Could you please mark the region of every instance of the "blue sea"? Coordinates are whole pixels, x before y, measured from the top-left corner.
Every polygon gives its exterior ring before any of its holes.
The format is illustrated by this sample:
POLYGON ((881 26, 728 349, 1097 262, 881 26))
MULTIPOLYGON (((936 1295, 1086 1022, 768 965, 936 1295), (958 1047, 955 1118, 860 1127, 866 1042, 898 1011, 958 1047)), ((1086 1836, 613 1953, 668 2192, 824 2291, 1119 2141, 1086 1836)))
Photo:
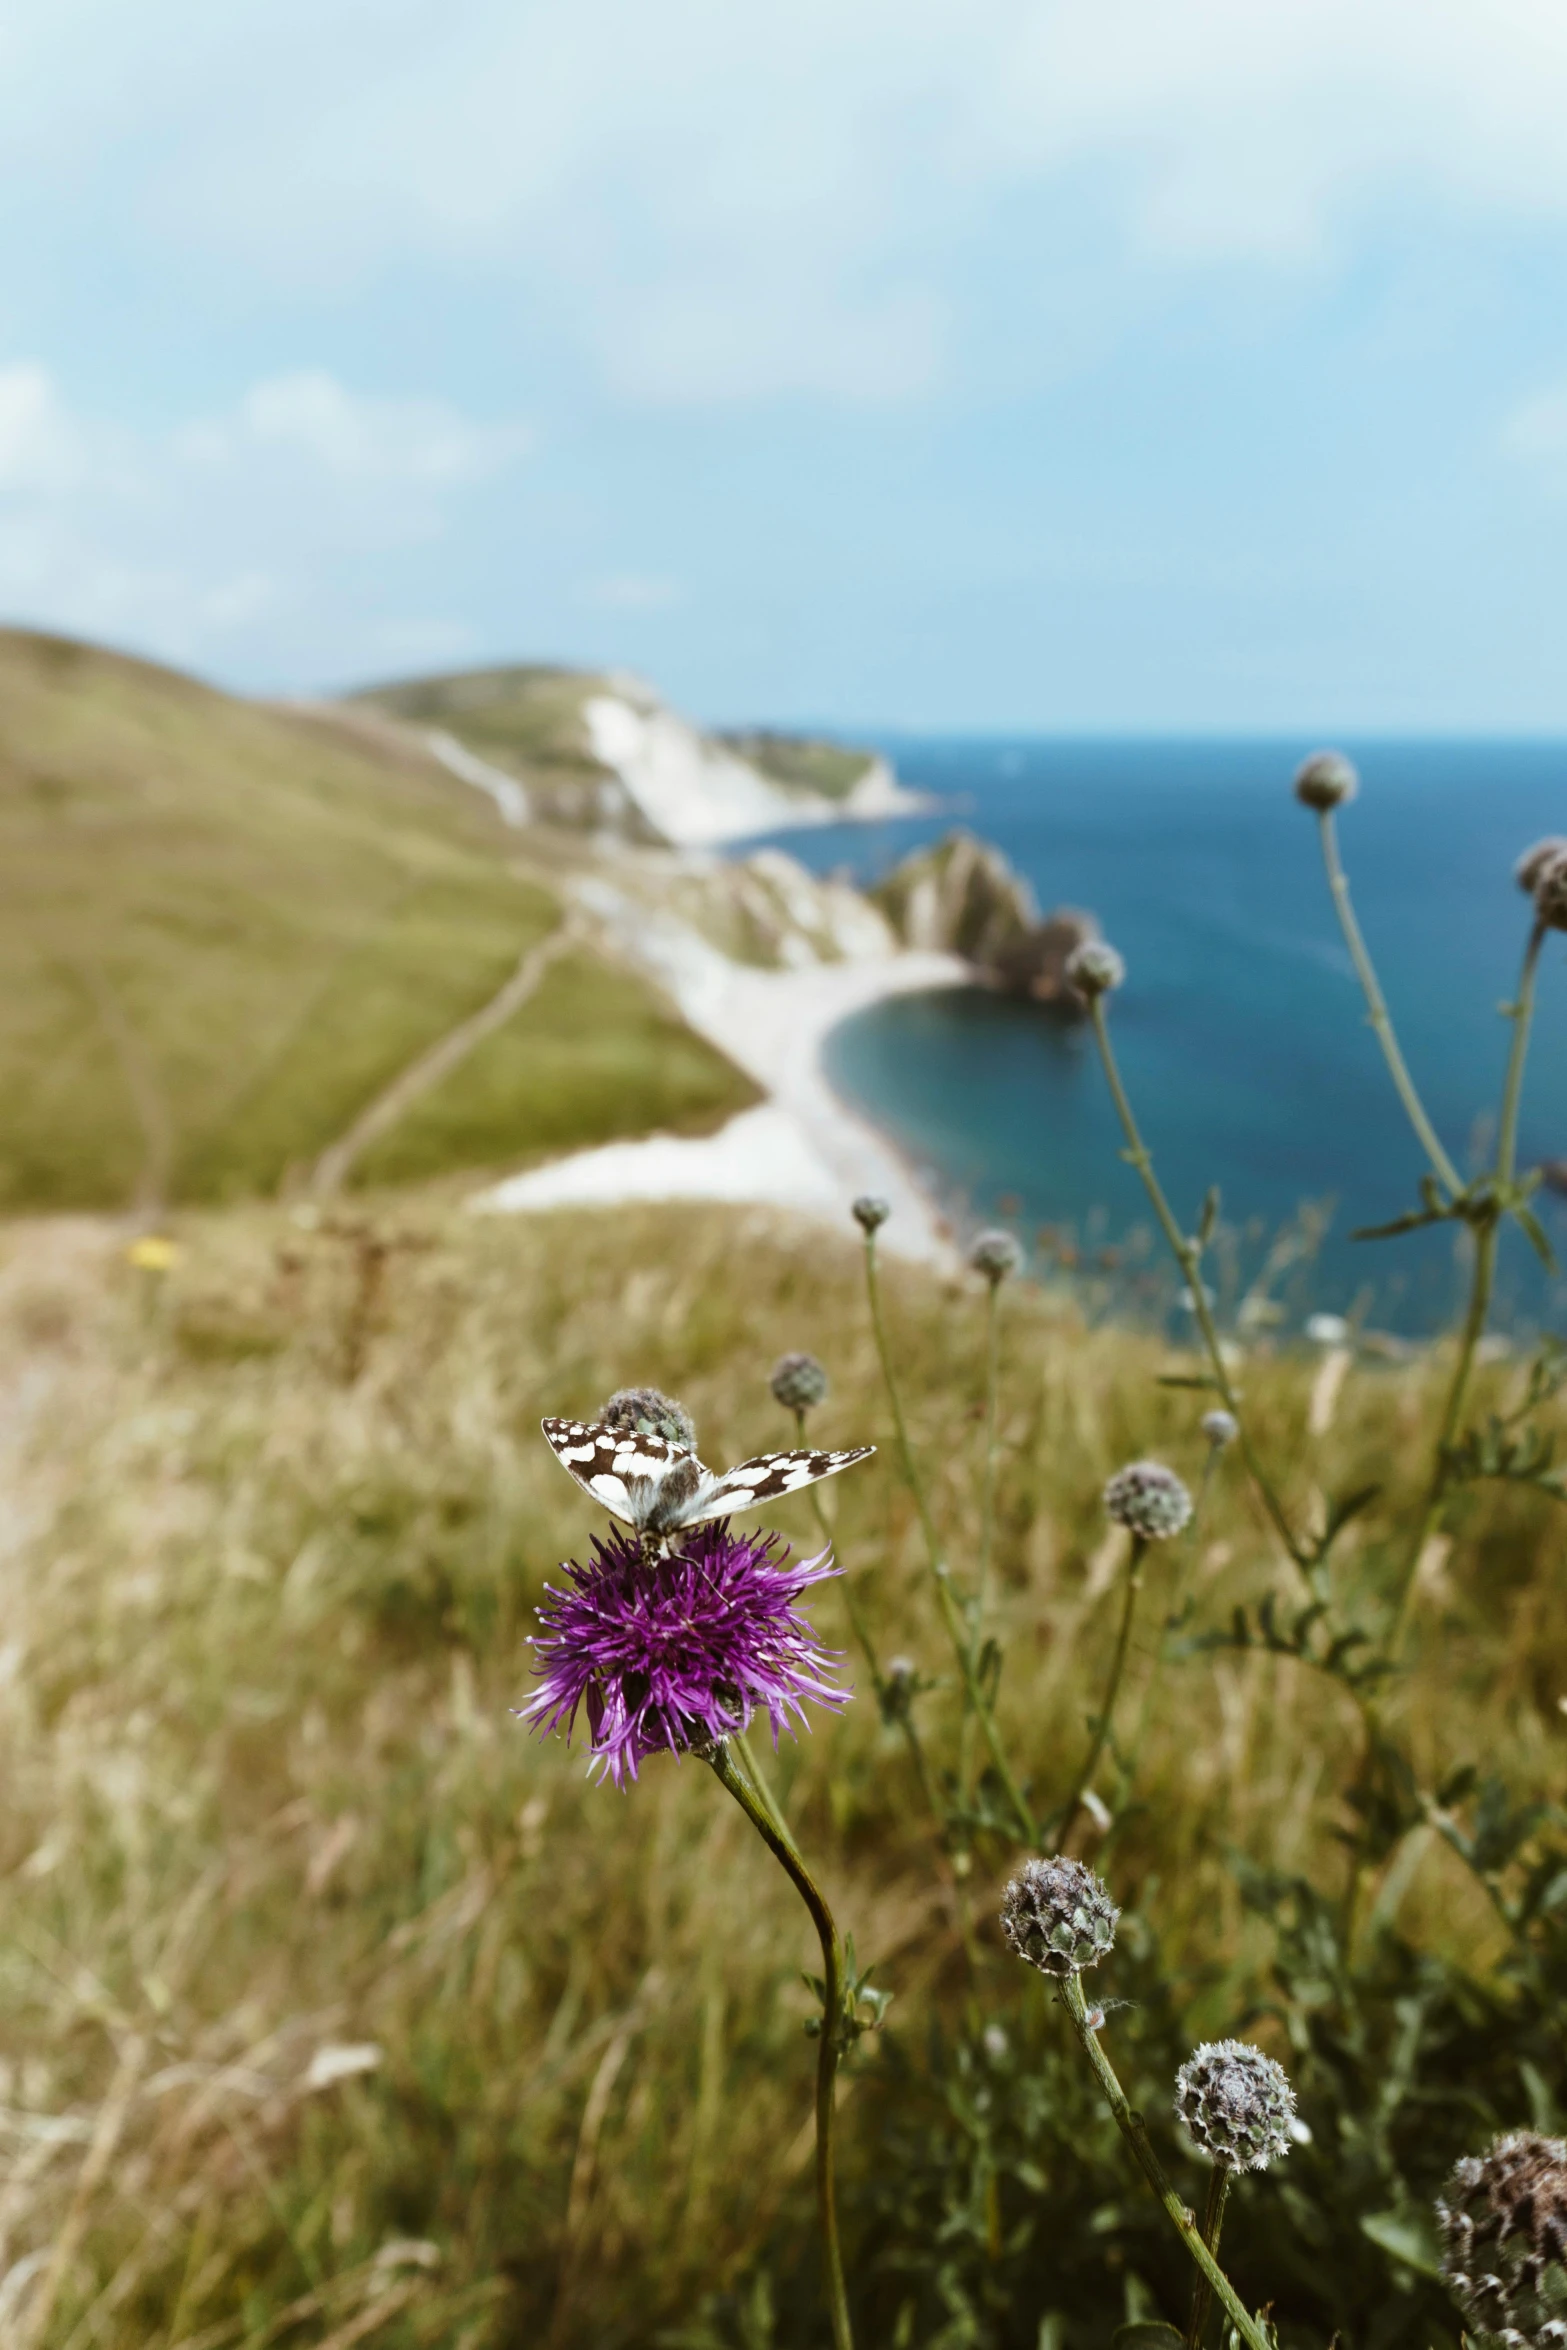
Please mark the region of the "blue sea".
MULTIPOLYGON (((1355 1243, 1351 1231, 1414 1206, 1423 1163, 1387 1077, 1327 895, 1315 819, 1292 800, 1290 777, 1309 743, 888 738, 881 743, 903 780, 942 801, 932 816, 780 836, 778 843, 820 873, 842 868, 863 884, 959 823, 997 844, 1032 884, 1044 910, 1065 903, 1093 910, 1129 967, 1110 1014, 1125 1079, 1177 1215, 1193 1223, 1208 1186, 1219 1186, 1226 1232, 1214 1272, 1238 1291, 1303 1209, 1331 1218, 1315 1255, 1274 1284, 1289 1313, 1352 1310, 1374 1327, 1415 1336, 1444 1322, 1457 1299, 1461 1246, 1450 1227, 1394 1241, 1355 1243)), ((1463 1169, 1481 1165, 1493 1125, 1509 1031, 1496 1006, 1513 992, 1529 920, 1510 870, 1521 849, 1545 832, 1567 832, 1567 744, 1350 741, 1363 789, 1338 822, 1355 903, 1414 1077, 1449 1150, 1463 1169)), ((827 1048, 831 1081, 899 1144, 964 1227, 1000 1220, 1054 1256, 1128 1280, 1152 1260, 1146 1199, 1129 1166, 1088 1031, 983 990, 961 990, 884 1002, 840 1027, 827 1048)), ((1551 940, 1544 957, 1521 1129, 1520 1165, 1567 1154, 1567 940, 1551 940)), ((1518 1326, 1560 1323, 1567 1296, 1510 1231, 1502 1263, 1501 1311, 1518 1326)), ((1567 1262, 1567 1203, 1542 1194, 1541 1216, 1567 1262)))

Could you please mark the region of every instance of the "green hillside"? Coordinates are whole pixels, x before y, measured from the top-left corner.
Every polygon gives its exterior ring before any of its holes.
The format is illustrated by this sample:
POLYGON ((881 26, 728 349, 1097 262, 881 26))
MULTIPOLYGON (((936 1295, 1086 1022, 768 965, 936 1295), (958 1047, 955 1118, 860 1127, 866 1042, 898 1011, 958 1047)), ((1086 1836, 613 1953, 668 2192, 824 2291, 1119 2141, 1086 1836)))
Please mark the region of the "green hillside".
MULTIPOLYGON (((481 795, 390 735, 330 715, 245 703, 161 668, 60 639, 0 631, 0 1210, 105 1207, 261 1193, 306 1170, 398 1073, 491 997, 561 918, 554 891, 518 866, 518 844, 481 795)), ((588 976, 605 1031, 568 1072, 528 1004, 422 1104, 414 1154, 421 1171, 503 1164, 636 1128, 705 1123, 751 1097, 750 1087, 636 980, 576 959, 553 975, 570 997, 569 969, 588 976), (643 1064, 629 1104, 624 1062, 643 1064)))
POLYGON ((525 783, 535 812, 553 823, 595 828, 609 816, 623 833, 647 832, 620 781, 593 756, 582 714, 583 703, 594 694, 612 690, 612 681, 602 674, 544 665, 516 665, 399 682, 370 688, 349 703, 422 730, 451 733, 470 751, 525 783))

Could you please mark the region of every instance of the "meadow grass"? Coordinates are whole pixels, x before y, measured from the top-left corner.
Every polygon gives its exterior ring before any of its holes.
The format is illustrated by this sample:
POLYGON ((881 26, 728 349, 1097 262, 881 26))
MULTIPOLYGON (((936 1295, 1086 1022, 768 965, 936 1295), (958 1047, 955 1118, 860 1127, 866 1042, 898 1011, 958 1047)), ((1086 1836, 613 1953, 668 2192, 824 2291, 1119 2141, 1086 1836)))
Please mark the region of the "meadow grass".
MULTIPOLYGON (((268 1192, 310 1164, 399 1071, 490 997, 563 912, 548 870, 519 865, 519 844, 481 795, 381 729, 241 702, 160 668, 62 640, 0 631, 0 1084, 7 1106, 0 1138, 0 1209, 114 1207, 268 1192)), ((488 1166, 628 1130, 626 1066, 636 1064, 650 1123, 701 1128, 752 1089, 639 979, 582 953, 571 962, 582 1005, 559 970, 549 992, 563 1033, 595 1023, 594 1051, 542 1071, 537 1095, 493 1083, 496 1059, 532 1069, 547 1053, 525 1016, 476 1075, 460 1074, 404 1151, 424 1171, 455 1163, 488 1166)))
MULTIPOLYGON (((909 1497, 896 1474, 854 1244, 762 1212, 650 1209, 508 1221, 452 1215, 434 1194, 371 1199, 336 1225, 253 1208, 185 1218, 171 1273, 137 1271, 101 1224, 11 1225, 0 1270, 0 1464, 8 1598, 0 1657, 0 1728, 9 1797, 0 1840, 0 2331, 39 2350, 285 2343, 644 2345, 670 2330, 704 2342, 703 2298, 730 2284, 770 2340, 759 2257, 809 2219, 809 1929, 789 1886, 699 1763, 654 1762, 625 1795, 586 1783, 580 1754, 522 1729, 533 1604, 553 1566, 601 1529, 537 1435, 543 1412, 587 1413, 628 1379, 681 1395, 715 1464, 791 1439, 766 1380, 778 1353, 808 1347, 833 1379, 814 1431, 884 1449, 824 1494, 871 1638, 929 1676, 929 1718, 953 1720, 959 1700, 909 1497)), ((1038 1810, 1068 1793, 1113 1638, 1124 1543, 1099 1508, 1105 1477, 1150 1450, 1196 1481, 1202 1396, 1155 1382, 1182 1363, 1156 1335, 1086 1325, 1069 1291, 1017 1285, 1003 1296, 994 1586, 1002 1730, 1038 1810)), ((1223 2032, 1266 1979, 1270 1940, 1237 1893, 1236 1854, 1342 1886, 1345 1770, 1356 1711, 1340 1687, 1280 1656, 1212 1653, 1169 1660, 1154 1688, 1137 1807, 1117 1831, 1116 1897, 1151 1902, 1194 2029, 1223 2032)), ((990 2012, 1019 2032, 1018 1971, 993 1926, 1007 1849, 982 1837, 966 1874, 934 1836, 906 1750, 857 1675, 856 1702, 778 1758, 774 1784, 842 1919, 895 1997, 888 2049, 851 2058, 842 2094, 846 2181, 875 2168, 878 2067, 990 2012)), ((1424 1775, 1471 1755, 1536 1791, 1559 1774, 1567 1664, 1560 1516, 1515 1487, 1472 1486, 1421 1564, 1412 1673, 1385 1702, 1424 1775)), ((1243 1367, 1249 1418, 1299 1520, 1370 1480, 1386 1488, 1335 1554, 1347 1605, 1386 1590, 1397 1529, 1418 1506, 1447 1349, 1326 1383, 1317 1357, 1261 1345, 1243 1367)), ((967 1571, 983 1481, 985 1311, 979 1284, 886 1264, 885 1304, 912 1432, 957 1571, 967 1571)), ((1435 1835, 1415 1838, 1379 1899, 1411 1939, 1483 1976, 1506 1940, 1477 1880, 1435 1835)), ((1189 1561, 1204 1623, 1294 1585, 1269 1523, 1227 1456, 1189 1561)), ((1127 1690, 1142 1701, 1177 1560, 1157 1556, 1127 1690)), ((807 1500, 774 1513, 800 1547, 817 1547, 807 1500)), ((1478 1403, 1511 1393, 1516 1368, 1486 1367, 1478 1403)), ((840 1592, 812 1612, 847 1647, 840 1592)), ((1004 2338, 1035 2343, 1026 2310, 1004 2338)))

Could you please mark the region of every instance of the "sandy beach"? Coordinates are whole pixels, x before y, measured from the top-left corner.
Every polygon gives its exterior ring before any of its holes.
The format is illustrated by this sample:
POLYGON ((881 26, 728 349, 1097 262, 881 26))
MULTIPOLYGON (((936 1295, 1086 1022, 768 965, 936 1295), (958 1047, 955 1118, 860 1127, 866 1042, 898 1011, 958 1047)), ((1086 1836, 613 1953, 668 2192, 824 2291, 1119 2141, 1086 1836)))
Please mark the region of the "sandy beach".
POLYGON ((755 1080, 769 1097, 708 1138, 656 1136, 586 1151, 504 1180, 470 1203, 478 1212, 520 1212, 570 1204, 608 1204, 625 1199, 707 1199, 771 1204, 847 1225, 850 1202, 861 1193, 880 1193, 894 1208, 883 1243, 897 1254, 950 1263, 954 1250, 938 1211, 896 1149, 833 1091, 822 1070, 822 1046, 841 1021, 885 996, 968 984, 969 967, 952 955, 891 949, 779 970, 739 965, 681 923, 651 915, 602 881, 589 880, 579 886, 580 904, 672 997, 689 1023, 755 1080))

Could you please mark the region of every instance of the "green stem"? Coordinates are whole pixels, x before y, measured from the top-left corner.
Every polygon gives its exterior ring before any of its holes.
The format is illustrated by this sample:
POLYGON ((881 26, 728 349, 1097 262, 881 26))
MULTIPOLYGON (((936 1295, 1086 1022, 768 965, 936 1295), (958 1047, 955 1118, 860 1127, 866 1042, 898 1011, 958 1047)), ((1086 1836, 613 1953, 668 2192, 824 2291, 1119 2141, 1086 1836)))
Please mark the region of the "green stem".
MULTIPOLYGON (((970 1663, 977 1677, 993 1549, 999 1378, 999 1281, 989 1282, 987 1321, 984 1475, 982 1489, 980 1557, 971 1612, 970 1663)), ((965 1803, 971 1796, 974 1715, 966 1695, 960 1734, 958 1783, 965 1803)))
POLYGON ((1142 2115, 1132 2108, 1100 2044, 1098 2031, 1090 2024, 1079 1977, 1073 1973, 1062 1984, 1062 2000, 1077 2036, 1095 2071, 1103 2097, 1145 2177, 1200 2272, 1249 2350, 1272 2350, 1261 2324, 1246 2310, 1198 2230, 1193 2217, 1171 2188, 1150 2142, 1142 2115))
MULTIPOLYGON (((877 1700, 885 1719, 884 1694, 887 1686, 850 1577, 845 1570, 839 1584, 850 1630, 865 1660, 877 1700)), ((904 1735, 924 1804, 939 1832, 944 1825, 943 1814, 935 1794, 928 1763, 916 1725, 906 1707, 896 1715, 904 1735)), ((811 1487, 807 1496, 820 1533, 829 1550, 834 1548, 833 1536, 817 1487, 811 1487)), ((795 1415, 798 1439, 802 1449, 806 1443, 805 1412, 797 1408, 795 1415)))
POLYGON ((798 1855, 798 1849, 778 1800, 757 1760, 748 1736, 743 1730, 730 1732, 731 1741, 739 1753, 745 1769, 778 1836, 798 1855))
POLYGON ((1088 1750, 1061 1819, 1060 1838, 1064 1844, 1083 1805, 1111 1732, 1114 1711, 1129 1649, 1132 1628, 1141 1588, 1143 1566, 1148 1546, 1144 1537, 1134 1535, 1129 1558, 1121 1618, 1103 1703, 1092 1733, 1088 1750))
POLYGON ((1166 1240, 1187 1281, 1193 1311, 1208 1357, 1214 1384, 1226 1408, 1236 1420, 1242 1452, 1250 1477, 1290 1557, 1309 1577, 1314 1564, 1308 1548, 1297 1538, 1253 1446, 1201 1281, 1201 1250, 1179 1227, 1160 1184, 1125 1090, 1109 1035, 1102 996, 1090 999, 1090 1017, 1105 1074, 1127 1145, 1125 1156, 1140 1176, 1166 1240))
POLYGON ((1167 1614, 1145 1688, 1133 1743, 1118 1785, 1115 1811, 1119 1816, 1127 1803, 1153 1719, 1155 1697, 1167 1657, 1171 1629, 1180 1622, 1184 1612, 1208 1496, 1223 1444, 1210 1441, 1190 1522, 1177 1547, 1177 1568, 1167 1614))
POLYGON ((970 1647, 969 1631, 951 1587, 950 1572, 943 1557, 925 1491, 910 1444, 898 1385, 894 1376, 881 1308, 873 1234, 867 1234, 865 1245, 867 1286, 875 1343, 893 1418, 900 1463, 920 1520, 946 1630, 958 1662, 968 1700, 972 1705, 998 1778, 1006 1794, 1023 1840, 1032 1846, 1037 1840, 1038 1829, 1005 1755, 992 1711, 980 1687, 970 1647))
POLYGON ((824 2257, 825 2278, 835 2350, 854 2350, 845 2286, 836 2210, 835 2163, 835 2078, 843 2042, 843 1963, 836 1927, 826 1902, 797 1852, 779 1837, 759 1798, 735 1766, 725 1744, 718 1741, 707 1757, 716 1776, 744 1812, 795 1885, 816 1929, 823 1960, 823 2011, 818 2050, 815 2103, 817 2196, 824 2257))
POLYGON ((1353 910, 1348 880, 1339 856, 1333 810, 1319 810, 1320 835, 1325 868, 1339 923, 1367 1004, 1369 1020, 1408 1118, 1436 1176, 1454 1196, 1463 1189, 1462 1181, 1432 1125, 1406 1066, 1376 973, 1353 910))
MULTIPOLYGON (((1219 2249, 1226 2203, 1232 2174, 1228 2166, 1218 2162, 1210 2175, 1201 2231, 1203 2240, 1216 2261, 1219 2249)), ((1185 2350, 1200 2350, 1211 2302, 1211 2288, 1206 2277, 1200 2273, 1194 2283, 1192 2300, 1186 2335, 1185 2350)))
MULTIPOLYGON (((1442 1508, 1450 1479, 1451 1449, 1457 1439, 1480 1339, 1483 1335, 1493 1292, 1501 1219, 1499 1208, 1477 1228, 1469 1298, 1460 1336, 1458 1357, 1444 1408, 1429 1485, 1400 1573, 1389 1655, 1396 1658, 1406 1636, 1413 1608, 1420 1558, 1442 1508)), ((1516 1000, 1505 1008, 1512 1030, 1500 1110, 1494 1176, 1499 1190, 1514 1180, 1522 1083, 1533 1010, 1537 969, 1546 930, 1536 921, 1525 950, 1516 1000)))

